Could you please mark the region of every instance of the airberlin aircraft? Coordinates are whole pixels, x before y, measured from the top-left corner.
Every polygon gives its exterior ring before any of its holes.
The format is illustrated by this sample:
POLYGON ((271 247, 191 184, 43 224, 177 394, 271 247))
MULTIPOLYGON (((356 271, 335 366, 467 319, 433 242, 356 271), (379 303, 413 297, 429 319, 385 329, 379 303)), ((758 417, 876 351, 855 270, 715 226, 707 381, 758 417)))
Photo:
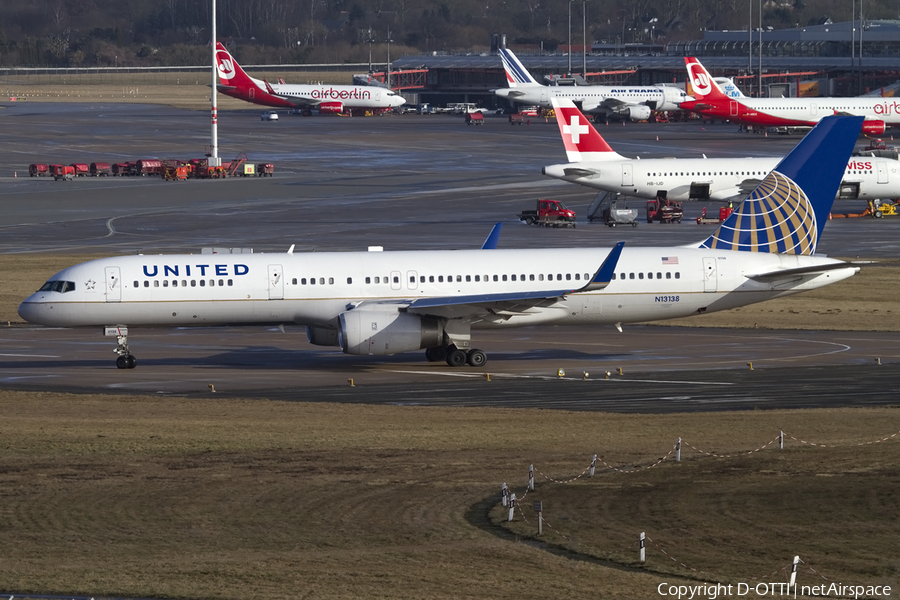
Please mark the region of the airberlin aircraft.
POLYGON ((498 249, 494 232, 479 250, 325 253, 225 255, 135 255, 93 260, 60 271, 20 305, 18 312, 27 322, 61 327, 103 327, 106 334, 117 338, 117 368, 133 368, 137 363, 128 346, 128 326, 158 326, 297 324, 306 327, 308 340, 314 345, 336 346, 351 355, 389 355, 423 349, 428 360, 445 360, 449 366, 484 366, 488 355, 471 345, 473 330, 541 325, 605 325, 682 317, 733 308, 813 289, 848 278, 859 270, 850 263, 814 255, 844 169, 860 131, 862 117, 824 118, 708 238, 693 246, 624 248, 622 242, 612 248, 498 249))
POLYGON ((862 130, 864 134, 879 135, 884 134, 886 127, 900 127, 900 101, 893 98, 867 97, 839 98, 824 97, 810 98, 731 98, 726 95, 699 61, 693 57, 684 57, 695 100, 681 103, 680 108, 698 113, 705 117, 731 121, 743 124, 774 126, 812 127, 825 116, 839 114, 865 117, 862 130))
MULTIPOLYGON (((616 153, 579 109, 568 99, 552 98, 559 128, 569 163, 545 166, 542 174, 592 188, 652 200, 665 190, 667 199, 678 201, 697 200, 725 201, 750 191, 779 163, 780 157, 703 158, 664 158, 632 159, 616 153)), ((846 164, 836 198, 843 199, 891 199, 900 197, 900 161, 894 158, 867 156, 853 156, 846 164)))
POLYGON ((309 115, 314 108, 322 114, 329 113, 337 114, 349 111, 366 111, 383 112, 405 104, 405 99, 392 90, 376 86, 342 85, 320 84, 316 85, 271 83, 251 77, 245 72, 220 42, 216 42, 216 61, 220 83, 216 88, 223 94, 252 103, 279 108, 297 108, 309 115))

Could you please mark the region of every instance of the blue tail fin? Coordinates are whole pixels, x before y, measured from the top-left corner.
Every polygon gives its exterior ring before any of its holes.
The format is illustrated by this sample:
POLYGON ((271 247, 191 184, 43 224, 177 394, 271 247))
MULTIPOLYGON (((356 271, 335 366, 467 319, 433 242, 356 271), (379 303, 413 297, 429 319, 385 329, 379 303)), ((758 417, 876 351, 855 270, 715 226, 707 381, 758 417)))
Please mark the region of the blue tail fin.
POLYGON ((700 247, 757 252, 813 255, 815 251, 854 146, 861 130, 863 117, 829 116, 822 119, 806 136, 776 167, 700 247))

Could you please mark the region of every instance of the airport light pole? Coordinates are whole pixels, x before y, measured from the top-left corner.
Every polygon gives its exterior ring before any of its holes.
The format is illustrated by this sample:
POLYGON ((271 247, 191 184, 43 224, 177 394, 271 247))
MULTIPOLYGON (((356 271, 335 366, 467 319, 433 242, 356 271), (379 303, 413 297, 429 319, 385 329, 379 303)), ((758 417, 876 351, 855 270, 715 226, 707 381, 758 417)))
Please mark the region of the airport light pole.
POLYGON ((218 69, 216 57, 216 0, 211 1, 212 6, 211 15, 212 19, 211 29, 212 37, 211 41, 212 53, 211 86, 211 146, 207 164, 211 167, 217 167, 222 164, 218 156, 217 125, 217 71, 218 69))
POLYGON ((390 51, 391 37, 390 30, 388 27, 387 34, 387 57, 386 78, 386 82, 389 89, 391 88, 391 66, 390 51))
POLYGON ((587 44, 586 29, 586 0, 582 0, 583 31, 583 67, 582 76, 586 79, 587 68, 586 63, 586 48, 587 44))
POLYGON ((567 75, 571 76, 572 70, 572 43, 572 2, 575 0, 569 0, 568 5, 568 46, 567 50, 568 60, 568 70, 567 75))

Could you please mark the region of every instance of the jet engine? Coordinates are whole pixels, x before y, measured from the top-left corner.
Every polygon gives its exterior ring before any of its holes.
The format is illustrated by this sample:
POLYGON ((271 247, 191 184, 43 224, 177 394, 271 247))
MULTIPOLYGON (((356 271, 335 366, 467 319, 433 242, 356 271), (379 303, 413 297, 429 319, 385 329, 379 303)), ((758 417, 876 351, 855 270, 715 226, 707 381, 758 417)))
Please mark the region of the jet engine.
POLYGON ((306 328, 307 338, 310 344, 321 346, 340 346, 339 335, 338 330, 319 327, 313 327, 307 326, 306 328))
POLYGON ((863 122, 862 129, 862 133, 870 135, 883 135, 886 129, 886 125, 884 121, 880 120, 867 120, 863 122))
POLYGON ((633 106, 626 109, 626 113, 629 119, 633 121, 640 121, 649 119, 651 113, 651 109, 647 106, 642 105, 640 106, 633 106))
POLYGON ((344 353, 356 355, 389 355, 432 347, 441 346, 443 342, 443 325, 438 319, 389 310, 352 310, 340 314, 340 344, 344 353))
POLYGON ((318 105, 318 109, 321 114, 339 114, 343 111, 343 107, 342 102, 323 102, 318 105))

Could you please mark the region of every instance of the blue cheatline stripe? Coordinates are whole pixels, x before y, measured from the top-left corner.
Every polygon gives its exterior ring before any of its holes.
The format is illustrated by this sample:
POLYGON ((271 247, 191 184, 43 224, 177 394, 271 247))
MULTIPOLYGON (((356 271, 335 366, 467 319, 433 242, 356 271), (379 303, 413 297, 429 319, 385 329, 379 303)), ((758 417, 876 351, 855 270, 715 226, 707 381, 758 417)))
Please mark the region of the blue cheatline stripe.
POLYGON ((507 70, 512 73, 515 80, 519 83, 534 83, 533 79, 524 67, 511 54, 508 50, 501 50, 501 57, 507 70))

